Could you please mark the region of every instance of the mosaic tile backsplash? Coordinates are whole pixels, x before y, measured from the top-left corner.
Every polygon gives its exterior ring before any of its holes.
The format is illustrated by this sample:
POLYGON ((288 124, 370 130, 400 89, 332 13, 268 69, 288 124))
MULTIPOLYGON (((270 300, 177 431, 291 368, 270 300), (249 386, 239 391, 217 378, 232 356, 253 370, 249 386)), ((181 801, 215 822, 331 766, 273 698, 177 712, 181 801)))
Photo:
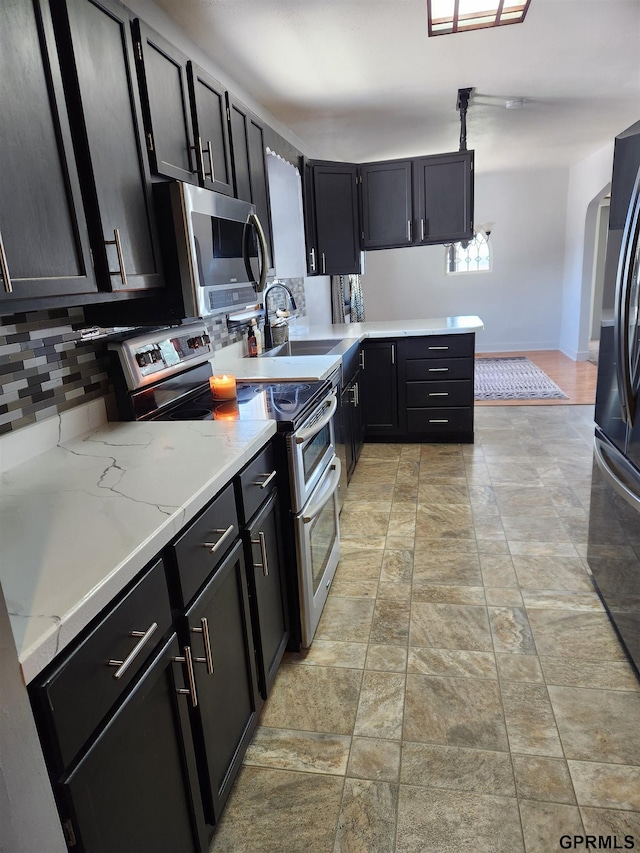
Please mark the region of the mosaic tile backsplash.
MULTIPOLYGON (((0 434, 43 420, 110 392, 109 359, 105 339, 81 342, 80 330, 87 327, 83 308, 67 308, 16 314, 0 318, 0 434)), ((207 323, 216 350, 244 338, 244 330, 229 332, 223 319, 207 323)), ((304 284, 304 278, 285 280, 292 291, 297 305, 296 315, 306 315, 304 284)), ((278 300, 274 291, 273 306, 278 308, 278 300)))

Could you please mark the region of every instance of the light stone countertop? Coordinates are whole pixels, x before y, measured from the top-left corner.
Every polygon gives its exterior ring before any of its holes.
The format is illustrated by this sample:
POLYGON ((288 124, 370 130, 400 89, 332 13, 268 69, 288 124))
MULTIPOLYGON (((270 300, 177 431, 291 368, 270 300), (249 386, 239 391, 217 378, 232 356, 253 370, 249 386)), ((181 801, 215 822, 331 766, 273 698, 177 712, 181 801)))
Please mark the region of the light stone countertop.
POLYGON ((353 343, 370 338, 374 339, 472 333, 481 331, 485 325, 477 315, 428 319, 378 321, 347 324, 333 324, 309 325, 300 320, 291 324, 290 333, 291 340, 336 340, 336 345, 329 354, 247 358, 240 355, 236 346, 216 351, 213 360, 214 373, 230 373, 243 380, 250 381, 282 381, 296 379, 302 381, 322 380, 328 378, 341 364, 341 357, 353 343))
POLYGON ((276 431, 275 421, 234 422, 198 421, 188 422, 109 423, 61 443, 4 472, 0 478, 0 577, 10 616, 20 663, 26 683, 32 680, 244 466, 276 431))

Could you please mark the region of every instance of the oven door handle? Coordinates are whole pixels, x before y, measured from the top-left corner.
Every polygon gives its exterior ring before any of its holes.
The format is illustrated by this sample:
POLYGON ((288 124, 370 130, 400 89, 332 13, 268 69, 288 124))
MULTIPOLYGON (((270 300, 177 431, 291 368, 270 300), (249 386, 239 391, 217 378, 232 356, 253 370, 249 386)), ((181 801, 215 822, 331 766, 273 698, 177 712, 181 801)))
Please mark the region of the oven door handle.
POLYGON ((303 521, 305 524, 309 523, 320 514, 328 502, 332 499, 335 492, 339 485, 341 473, 341 462, 337 455, 329 466, 334 472, 328 486, 322 492, 318 500, 308 505, 303 514, 303 521))
POLYGON ((324 402, 323 406, 327 408, 327 412, 315 423, 306 429, 302 429, 295 433, 295 440, 296 444, 302 444, 315 436, 330 422, 337 409, 337 397, 334 391, 324 402))

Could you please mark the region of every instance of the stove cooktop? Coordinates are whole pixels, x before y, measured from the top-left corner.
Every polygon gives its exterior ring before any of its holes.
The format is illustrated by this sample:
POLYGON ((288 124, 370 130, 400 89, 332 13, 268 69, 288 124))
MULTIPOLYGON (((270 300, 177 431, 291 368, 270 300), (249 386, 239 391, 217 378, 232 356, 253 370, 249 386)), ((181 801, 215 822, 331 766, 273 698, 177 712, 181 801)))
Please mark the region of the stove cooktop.
POLYGON ((294 429, 313 409, 318 401, 322 399, 330 389, 330 383, 326 381, 305 383, 293 382, 267 383, 252 383, 238 382, 237 387, 237 399, 228 401, 215 401, 208 387, 167 411, 158 413, 154 419, 171 420, 252 420, 273 419, 277 421, 279 429, 294 429))

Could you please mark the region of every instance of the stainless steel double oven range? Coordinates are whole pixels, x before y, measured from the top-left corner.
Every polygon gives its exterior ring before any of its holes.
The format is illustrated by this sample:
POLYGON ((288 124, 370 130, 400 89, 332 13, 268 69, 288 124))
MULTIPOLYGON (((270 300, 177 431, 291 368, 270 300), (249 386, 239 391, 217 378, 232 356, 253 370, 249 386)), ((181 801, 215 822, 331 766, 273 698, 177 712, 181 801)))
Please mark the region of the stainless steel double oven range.
MULTIPOLYGON (((263 383, 237 382, 237 400, 220 402, 213 399, 209 384, 213 349, 204 323, 197 321, 179 327, 162 329, 110 343, 118 358, 113 371, 120 418, 127 420, 252 420, 275 419, 277 423, 276 450, 278 486, 283 500, 284 548, 287 557, 292 649, 310 646, 339 560, 338 489, 342 464, 336 455, 333 420, 337 405, 336 384, 331 381, 263 383)), ((264 472, 265 477, 275 472, 264 472)))

